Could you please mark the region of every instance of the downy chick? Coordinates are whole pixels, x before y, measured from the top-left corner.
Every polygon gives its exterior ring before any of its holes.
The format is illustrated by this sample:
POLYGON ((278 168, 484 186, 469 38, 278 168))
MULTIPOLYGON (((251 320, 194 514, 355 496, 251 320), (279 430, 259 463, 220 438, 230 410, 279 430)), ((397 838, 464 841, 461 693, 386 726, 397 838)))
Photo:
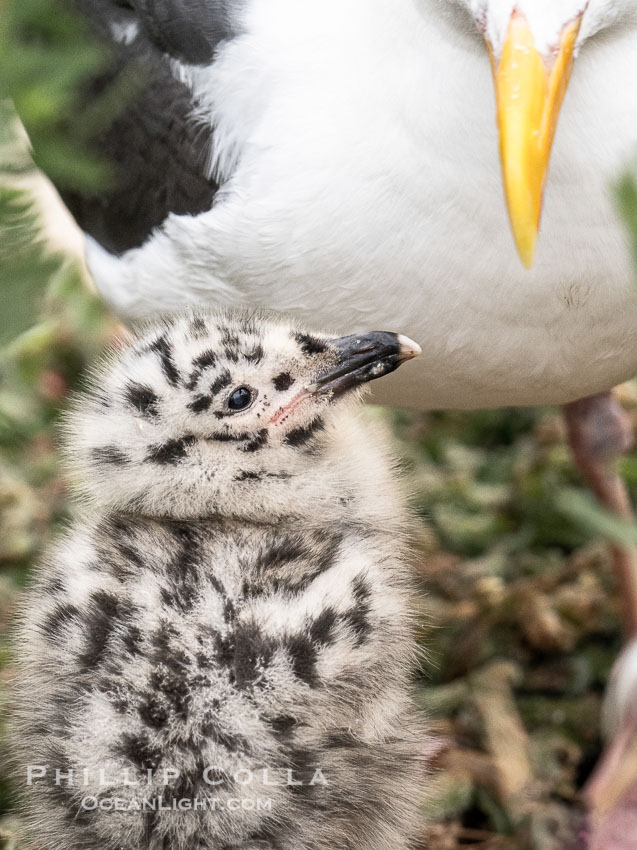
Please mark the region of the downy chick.
POLYGON ((423 780, 423 731, 409 691, 414 652, 407 557, 408 515, 384 441, 358 414, 358 388, 420 352, 407 338, 382 332, 332 339, 259 316, 200 312, 174 318, 142 331, 132 345, 112 354, 68 419, 67 454, 80 500, 73 525, 44 560, 28 595, 19 635, 14 739, 32 839, 46 850, 407 850, 416 832, 423 780))

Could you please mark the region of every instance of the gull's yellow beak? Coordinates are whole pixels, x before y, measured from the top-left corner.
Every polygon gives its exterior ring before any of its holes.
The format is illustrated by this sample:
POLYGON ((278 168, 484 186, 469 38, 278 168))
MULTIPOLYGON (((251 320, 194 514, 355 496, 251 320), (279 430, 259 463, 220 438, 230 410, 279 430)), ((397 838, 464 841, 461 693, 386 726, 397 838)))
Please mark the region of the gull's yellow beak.
POLYGON ((560 110, 569 80, 573 61, 573 52, 582 19, 582 14, 564 28, 558 48, 551 57, 543 57, 536 47, 529 24, 522 13, 515 9, 511 18, 505 42, 499 60, 491 53, 496 99, 504 189, 511 226, 519 255, 526 269, 532 267, 541 213, 543 191, 548 168, 552 144, 560 110))

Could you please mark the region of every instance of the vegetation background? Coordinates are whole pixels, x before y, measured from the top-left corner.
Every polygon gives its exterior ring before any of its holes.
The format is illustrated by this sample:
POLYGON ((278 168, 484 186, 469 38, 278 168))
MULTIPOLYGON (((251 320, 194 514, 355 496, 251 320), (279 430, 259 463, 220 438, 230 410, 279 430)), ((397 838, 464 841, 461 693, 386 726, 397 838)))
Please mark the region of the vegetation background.
MULTIPOLYGON (((583 847, 587 829, 578 795, 601 750, 600 709, 608 674, 621 646, 618 602, 604 537, 637 538, 637 531, 619 527, 600 512, 577 479, 570 459, 560 412, 540 409, 424 414, 371 410, 390 427, 414 486, 414 502, 423 521, 416 564, 422 579, 422 623, 418 637, 428 655, 417 693, 439 739, 427 749, 436 766, 423 841, 440 850, 467 847, 514 850, 583 847)), ((66 228, 61 212, 44 224, 36 163, 52 177, 88 190, 102 186, 110 177, 103 165, 86 156, 84 143, 124 95, 108 90, 87 110, 78 108, 87 78, 109 61, 62 0, 3 0, 0 4, 0 850, 26 849, 18 816, 13 812, 2 733, 11 669, 7 627, 34 560, 69 515, 69 502, 58 464, 55 426, 88 365, 119 332, 119 324, 89 289, 80 260, 46 241, 52 227, 66 228), (32 158, 16 115, 29 130, 32 158)), ((616 193, 637 247, 637 188, 627 177, 616 193)), ((637 426, 637 386, 629 383, 620 389, 622 402, 637 426)), ((637 497, 637 453, 623 459, 623 475, 637 497)))

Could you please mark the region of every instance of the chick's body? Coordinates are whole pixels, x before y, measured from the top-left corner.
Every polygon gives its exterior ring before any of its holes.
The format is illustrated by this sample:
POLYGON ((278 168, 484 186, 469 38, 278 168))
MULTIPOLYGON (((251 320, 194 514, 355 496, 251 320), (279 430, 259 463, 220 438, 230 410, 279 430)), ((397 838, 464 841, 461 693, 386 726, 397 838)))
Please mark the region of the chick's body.
POLYGON ((408 690, 413 657, 406 551, 406 509, 383 444, 346 401, 305 397, 302 389, 327 370, 343 370, 331 341, 260 320, 198 315, 149 331, 109 367, 72 416, 71 443, 78 481, 88 501, 70 531, 49 556, 31 591, 22 624, 14 738, 34 836, 42 850, 150 850, 156 848, 175 850, 335 850, 401 850, 414 838, 422 778, 423 734, 408 690), (246 410, 231 410, 248 393, 252 399, 246 410))

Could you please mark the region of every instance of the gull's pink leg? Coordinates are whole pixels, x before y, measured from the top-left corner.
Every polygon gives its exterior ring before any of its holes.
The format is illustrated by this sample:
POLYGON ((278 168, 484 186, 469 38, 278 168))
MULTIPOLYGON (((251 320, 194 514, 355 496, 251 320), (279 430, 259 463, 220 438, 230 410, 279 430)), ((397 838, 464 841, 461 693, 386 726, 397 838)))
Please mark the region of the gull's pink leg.
MULTIPOLYGON (((611 392, 606 392, 565 405, 565 416, 570 446, 576 466, 602 506, 608 511, 628 520, 633 517, 628 491, 617 469, 617 459, 633 446, 634 436, 629 418, 611 392)), ((633 710, 626 712, 626 706, 616 705, 617 682, 606 695, 605 711, 615 714, 614 729, 596 766, 583 791, 591 819, 590 850, 600 850, 599 840, 609 817, 621 802, 622 792, 618 794, 617 785, 626 787, 623 767, 630 744, 637 731, 633 710)), ((628 645, 637 637, 637 548, 614 543, 610 546, 621 605, 623 630, 628 645)), ((617 670, 614 675, 616 679, 621 671, 617 670)), ((632 784, 629 775, 628 789, 632 784)), ((624 686, 633 687, 629 681, 624 686)))
MULTIPOLYGON (((617 458, 631 448, 634 441, 633 431, 628 417, 610 391, 573 402, 565 406, 565 416, 570 446, 576 466, 602 506, 612 513, 624 518, 632 518, 633 514, 627 489, 616 467, 617 458)), ((622 620, 625 636, 628 640, 637 635, 637 549, 613 543, 611 550, 622 609, 622 620)))

